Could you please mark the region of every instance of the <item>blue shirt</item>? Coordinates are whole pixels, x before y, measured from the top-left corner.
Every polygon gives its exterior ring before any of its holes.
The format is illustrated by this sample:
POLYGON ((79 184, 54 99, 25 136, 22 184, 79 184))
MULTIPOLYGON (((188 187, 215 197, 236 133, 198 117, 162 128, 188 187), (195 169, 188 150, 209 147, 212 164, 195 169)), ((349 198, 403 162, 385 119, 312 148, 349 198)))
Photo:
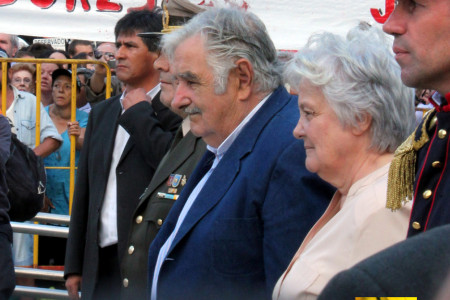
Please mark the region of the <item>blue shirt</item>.
MULTIPOLYGON (((46 169, 47 177, 47 183, 46 194, 56 208, 50 208, 51 213, 69 215, 69 198, 70 176, 70 169, 46 169)), ((63 141, 62 146, 43 160, 46 167, 70 167, 70 138, 67 130, 61 134, 63 141)), ((76 109, 76 119, 79 123, 80 127, 85 128, 87 125, 88 117, 88 113, 76 109)), ((75 165, 77 165, 79 159, 80 151, 76 150, 76 156, 75 165)), ((49 107, 46 107, 45 109, 48 114, 49 107)))

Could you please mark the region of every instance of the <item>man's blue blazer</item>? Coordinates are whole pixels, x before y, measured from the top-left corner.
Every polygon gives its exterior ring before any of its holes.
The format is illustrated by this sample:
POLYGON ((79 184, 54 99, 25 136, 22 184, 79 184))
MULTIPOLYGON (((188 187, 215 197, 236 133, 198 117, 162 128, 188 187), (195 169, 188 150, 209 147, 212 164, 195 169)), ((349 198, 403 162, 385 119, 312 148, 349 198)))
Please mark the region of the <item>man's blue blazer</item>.
MULTIPOLYGON (((158 299, 215 299, 270 299, 274 285, 289 263, 306 234, 325 209, 334 190, 304 168, 305 153, 302 141, 297 140, 291 135, 299 117, 297 97, 289 95, 283 87, 279 87, 246 125, 219 163, 191 207, 174 240, 160 272, 157 288, 158 299)), ((209 168, 214 158, 212 153, 207 151, 195 170, 149 249, 149 290, 151 289, 154 270, 159 250, 173 230, 183 206, 193 189, 209 168)))

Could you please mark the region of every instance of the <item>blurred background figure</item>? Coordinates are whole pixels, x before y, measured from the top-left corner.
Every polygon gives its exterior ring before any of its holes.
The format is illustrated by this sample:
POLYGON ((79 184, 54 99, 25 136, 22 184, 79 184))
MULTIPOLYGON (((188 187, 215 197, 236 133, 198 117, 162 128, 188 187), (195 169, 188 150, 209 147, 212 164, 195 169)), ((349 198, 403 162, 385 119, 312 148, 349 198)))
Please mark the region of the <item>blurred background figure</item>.
POLYGON ((428 111, 435 107, 430 103, 430 99, 434 93, 435 91, 428 89, 416 89, 415 91, 416 119, 416 126, 419 125, 422 120, 423 117, 427 111, 428 111))
POLYGON ((60 68, 56 63, 44 63, 42 64, 41 65, 41 103, 45 106, 47 106, 53 103, 52 92, 52 73, 56 70, 60 68))
POLYGON ((296 138, 303 139, 306 151, 306 168, 337 188, 328 208, 308 234, 285 272, 278 281, 273 293, 273 299, 316 299, 326 284, 336 273, 397 242, 405 239, 411 205, 404 206, 394 213, 385 208, 389 167, 395 150, 413 131, 414 119, 413 90, 403 85, 400 79, 400 69, 389 49, 382 31, 363 24, 349 32, 346 38, 329 33, 312 36, 305 47, 299 50, 287 67, 286 76, 291 87, 298 90, 298 104, 300 111, 300 118, 293 132, 296 138))
POLYGON ((72 40, 69 45, 68 48, 68 53, 71 58, 73 58, 77 55, 81 53, 85 53, 88 58, 86 59, 94 59, 94 49, 92 43, 92 42, 84 40, 72 40))
MULTIPOLYGON (((91 77, 87 79, 86 86, 86 98, 90 105, 94 106, 101 101, 106 100, 106 68, 99 64, 94 64, 94 71, 91 77)), ((119 80, 115 75, 115 71, 116 61, 115 57, 116 51, 116 47, 114 43, 104 42, 100 43, 95 51, 95 59, 102 62, 107 63, 110 67, 112 72, 111 83, 111 96, 117 95, 121 93, 121 84, 119 80)))
POLYGON ((6 51, 9 57, 14 57, 19 48, 19 40, 17 36, 3 33, 0 33, 0 48, 1 48, 6 51))
POLYGON ((87 85, 86 87, 87 82, 92 75, 93 71, 89 69, 85 68, 80 68, 80 66, 77 70, 77 76, 80 83, 80 89, 78 93, 77 94, 77 108, 84 112, 89 113, 91 109, 91 106, 87 99, 87 85))
MULTIPOLYGON (((71 122, 71 99, 72 95, 71 84, 71 72, 65 69, 56 69, 52 75, 52 83, 53 103, 45 108, 63 140, 62 146, 43 160, 46 167, 70 167, 70 150, 71 146, 70 135, 76 136, 76 149, 75 164, 77 165, 84 138, 85 128, 87 126, 88 114, 76 109, 76 122, 71 122)), ((46 201, 44 211, 52 213, 69 215, 69 194, 70 174, 68 169, 47 169, 47 178, 46 201)), ((66 239, 48 237, 40 236, 39 265, 64 265, 64 260, 66 244, 66 239)), ((77 88, 78 92, 80 88, 78 84, 77 88)))
MULTIPOLYGON (((47 51, 42 54, 42 58, 59 59, 57 60, 64 59, 69 59, 70 57, 66 51, 53 49, 48 51, 47 51)), ((66 69, 69 69, 70 65, 66 63, 62 64, 58 64, 63 68, 66 69)))
POLYGON ((23 63, 16 63, 8 70, 9 77, 11 84, 15 87, 20 91, 28 92, 34 94, 35 94, 35 68, 33 64, 23 63))

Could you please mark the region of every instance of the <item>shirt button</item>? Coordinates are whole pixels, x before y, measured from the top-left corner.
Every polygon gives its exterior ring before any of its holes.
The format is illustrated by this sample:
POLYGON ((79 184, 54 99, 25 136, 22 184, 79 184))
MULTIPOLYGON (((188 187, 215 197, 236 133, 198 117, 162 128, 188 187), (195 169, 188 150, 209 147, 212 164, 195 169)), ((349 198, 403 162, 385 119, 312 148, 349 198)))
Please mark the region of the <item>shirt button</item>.
POLYGON ((432 163, 432 167, 435 168, 441 168, 442 166, 441 162, 439 161, 435 161, 432 163))
POLYGON ((424 199, 427 199, 431 197, 432 193, 432 192, 431 190, 427 190, 423 192, 423 195, 424 199))
POLYGON ((135 249, 133 245, 131 245, 128 249, 128 254, 131 254, 129 255, 133 254, 134 250, 135 249))
POLYGON ((129 283, 129 281, 126 277, 124 280, 123 278, 123 285, 125 288, 128 287, 129 283))
POLYGON ((163 220, 162 219, 159 219, 158 218, 157 223, 160 227, 163 223, 163 220))
POLYGON ((442 139, 446 138, 447 133, 446 130, 442 129, 438 131, 438 136, 441 140, 442 139))
POLYGON ((135 221, 136 221, 137 224, 139 224, 143 221, 143 217, 140 215, 138 216, 137 216, 135 221))
POLYGON ((417 230, 421 229, 421 225, 417 222, 413 222, 412 225, 413 228, 417 230))

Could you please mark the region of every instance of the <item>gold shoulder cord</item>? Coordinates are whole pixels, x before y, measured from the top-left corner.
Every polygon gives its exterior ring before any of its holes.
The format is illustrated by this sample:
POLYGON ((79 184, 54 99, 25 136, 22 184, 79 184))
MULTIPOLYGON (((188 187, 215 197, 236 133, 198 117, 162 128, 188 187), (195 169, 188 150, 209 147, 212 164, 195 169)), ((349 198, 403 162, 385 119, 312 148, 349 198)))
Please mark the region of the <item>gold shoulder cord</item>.
MULTIPOLYGON (((394 211, 402 207, 402 205, 411 200, 413 196, 413 189, 416 170, 415 169, 417 155, 417 151, 423 147, 429 140, 429 137, 427 131, 427 126, 430 116, 434 115, 435 108, 427 113, 420 129, 421 133, 419 140, 415 140, 416 133, 419 128, 418 128, 408 137, 406 141, 401 144, 394 153, 394 157, 389 168, 388 181, 387 198, 386 207, 394 211)), ((435 121, 432 120, 431 128, 435 126, 435 121)))

